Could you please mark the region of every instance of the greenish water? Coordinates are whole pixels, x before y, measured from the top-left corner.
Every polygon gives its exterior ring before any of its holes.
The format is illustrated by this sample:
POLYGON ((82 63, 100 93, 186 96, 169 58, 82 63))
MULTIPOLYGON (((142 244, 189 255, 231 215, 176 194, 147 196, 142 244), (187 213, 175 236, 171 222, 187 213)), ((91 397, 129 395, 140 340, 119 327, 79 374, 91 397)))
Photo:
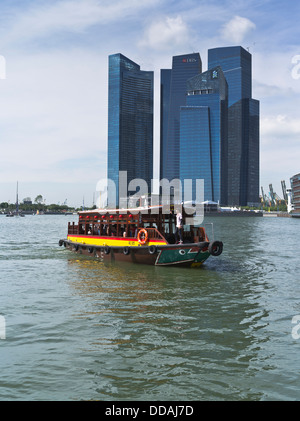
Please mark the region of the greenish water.
POLYGON ((224 241, 224 251, 220 257, 210 257, 201 269, 159 268, 129 264, 106 264, 76 255, 58 246, 58 240, 66 236, 67 221, 77 220, 76 216, 40 216, 20 218, 6 218, 0 215, 0 313, 6 324, 5 339, 0 339, 0 400, 104 400, 108 401, 129 400, 143 401, 260 400, 300 400, 300 340, 292 336, 292 318, 300 313, 300 267, 299 244, 300 219, 282 218, 206 218, 205 222, 214 222, 215 239, 224 241))

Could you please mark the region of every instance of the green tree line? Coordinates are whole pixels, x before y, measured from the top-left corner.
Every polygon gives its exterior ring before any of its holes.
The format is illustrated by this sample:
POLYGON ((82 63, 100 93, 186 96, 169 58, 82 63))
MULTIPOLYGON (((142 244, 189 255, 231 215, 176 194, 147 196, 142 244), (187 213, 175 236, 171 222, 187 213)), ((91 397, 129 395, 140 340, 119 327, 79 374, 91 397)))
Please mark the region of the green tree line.
MULTIPOLYGON (((74 209, 74 207, 70 207, 65 204, 46 204, 44 199, 42 195, 38 195, 35 199, 33 204, 30 198, 26 198, 18 204, 19 212, 29 212, 36 213, 37 211, 46 213, 49 212, 57 212, 61 213, 70 212, 81 210, 81 208, 74 209)), ((0 211, 6 213, 14 212, 16 209, 16 203, 0 202, 0 211)), ((86 208, 87 210, 92 208, 86 208)))

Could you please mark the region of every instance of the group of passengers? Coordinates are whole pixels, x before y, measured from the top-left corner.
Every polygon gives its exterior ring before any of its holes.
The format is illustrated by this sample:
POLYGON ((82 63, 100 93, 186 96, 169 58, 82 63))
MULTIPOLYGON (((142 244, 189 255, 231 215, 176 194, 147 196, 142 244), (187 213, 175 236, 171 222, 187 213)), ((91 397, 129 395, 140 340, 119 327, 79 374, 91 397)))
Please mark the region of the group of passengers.
POLYGON ((83 235, 87 234, 88 235, 108 236, 115 237, 115 236, 122 237, 128 237, 135 238, 137 237, 138 229, 136 224, 129 224, 127 232, 126 230, 126 226, 122 225, 118 228, 117 224, 111 225, 107 224, 102 226, 102 230, 101 231, 100 224, 91 224, 87 225, 87 227, 83 224, 82 223, 81 229, 82 230, 80 230, 83 235))

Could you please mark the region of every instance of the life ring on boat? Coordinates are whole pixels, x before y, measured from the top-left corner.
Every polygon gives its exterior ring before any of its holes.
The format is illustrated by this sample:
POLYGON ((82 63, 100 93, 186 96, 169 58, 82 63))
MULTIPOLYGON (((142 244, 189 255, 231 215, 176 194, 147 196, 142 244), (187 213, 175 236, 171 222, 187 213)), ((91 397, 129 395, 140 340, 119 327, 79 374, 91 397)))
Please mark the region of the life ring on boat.
POLYGON ((123 250, 123 254, 125 255, 129 255, 130 253, 130 248, 128 247, 124 247, 123 250))
POLYGON ((110 247, 106 246, 104 248, 104 252, 107 256, 110 252, 110 247))
POLYGON ((153 245, 149 246, 149 250, 148 248, 150 254, 152 255, 156 253, 157 251, 157 246, 153 245))
POLYGON ((88 251, 89 253, 93 253, 93 247, 88 247, 88 251))
POLYGON ((138 233, 137 237, 138 241, 141 245, 144 245, 148 240, 148 233, 146 229, 141 229, 138 233))
POLYGON ((213 256, 218 256, 222 253, 223 249, 223 243, 220 241, 215 241, 210 243, 208 249, 209 253, 213 256))

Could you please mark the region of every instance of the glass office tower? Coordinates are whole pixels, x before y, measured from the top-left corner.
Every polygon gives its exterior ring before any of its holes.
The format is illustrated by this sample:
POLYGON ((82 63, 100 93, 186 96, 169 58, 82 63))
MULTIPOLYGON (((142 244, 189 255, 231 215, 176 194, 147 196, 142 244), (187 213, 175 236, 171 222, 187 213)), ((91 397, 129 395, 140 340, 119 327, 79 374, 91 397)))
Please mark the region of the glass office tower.
POLYGON ((180 107, 186 104, 186 84, 188 79, 202 72, 202 63, 199 53, 193 53, 173 57, 172 62, 172 69, 165 69, 161 70, 161 120, 160 171, 160 179, 166 178, 170 181, 174 179, 179 179, 180 153, 180 107))
POLYGON ((108 193, 108 205, 113 204, 119 205, 119 171, 127 171, 127 182, 137 178, 145 180, 151 190, 151 181, 153 177, 153 81, 154 79, 152 71, 141 71, 140 66, 121 54, 109 55, 109 81, 108 104, 108 179, 114 181, 116 188, 116 197, 114 197, 114 192, 108 193))
POLYGON ((208 50, 208 70, 217 66, 221 67, 228 84, 228 205, 250 205, 259 203, 259 101, 252 99, 252 58, 251 54, 240 46, 231 47, 217 48, 208 50))
MULTIPOLYGON (((226 80, 220 67, 217 67, 196 76, 188 80, 187 87, 186 106, 182 106, 180 112, 180 177, 183 186, 185 179, 193 180, 192 195, 189 193, 192 200, 200 200, 196 196, 196 179, 204 179, 204 200, 215 201, 223 205, 227 204, 227 120, 228 98, 228 88, 226 80)), ((185 191, 185 201, 187 196, 185 191)))
POLYGON ((172 69, 161 69, 160 80, 161 85, 160 86, 160 179, 164 178, 163 176, 164 172, 163 170, 165 161, 167 160, 168 152, 167 135, 168 137, 168 125, 169 111, 171 87, 171 81, 172 69))

